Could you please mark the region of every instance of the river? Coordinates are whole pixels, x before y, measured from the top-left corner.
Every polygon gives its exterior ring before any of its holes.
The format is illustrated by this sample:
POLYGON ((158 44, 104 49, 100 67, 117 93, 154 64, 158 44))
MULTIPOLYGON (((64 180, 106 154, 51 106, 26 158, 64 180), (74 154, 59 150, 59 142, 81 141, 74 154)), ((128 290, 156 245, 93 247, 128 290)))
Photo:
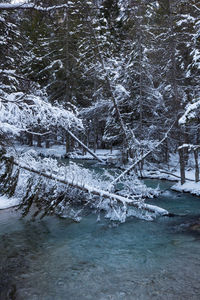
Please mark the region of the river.
MULTIPOLYGON (((33 300, 127 300, 172 299, 176 300, 191 299, 198 300, 200 295, 200 234, 192 224, 195 224, 200 216, 200 198, 185 194, 179 194, 169 190, 171 183, 161 181, 160 186, 164 192, 161 196, 149 202, 179 215, 175 217, 162 217, 150 222, 133 218, 118 226, 102 218, 97 223, 97 217, 93 214, 84 217, 80 223, 75 223, 55 217, 48 217, 39 221, 32 222, 27 219, 20 219, 20 213, 10 209, 0 211, 0 299, 33 300)), ((157 185, 158 181, 146 180, 148 185, 157 185)))

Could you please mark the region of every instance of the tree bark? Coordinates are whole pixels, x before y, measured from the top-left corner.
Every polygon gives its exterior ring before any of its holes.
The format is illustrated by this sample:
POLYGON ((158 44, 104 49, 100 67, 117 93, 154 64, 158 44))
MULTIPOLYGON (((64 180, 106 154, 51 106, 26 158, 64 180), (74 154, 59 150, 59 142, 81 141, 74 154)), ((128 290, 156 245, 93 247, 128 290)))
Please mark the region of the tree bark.
POLYGON ((31 133, 27 133, 28 143, 29 146, 33 146, 33 135, 31 133))
POLYGON ((184 148, 178 150, 179 152, 179 156, 180 170, 181 180, 181 184, 182 186, 185 182, 185 168, 184 153, 184 148))
POLYGON ((41 135, 37 135, 37 147, 42 147, 41 135))
POLYGON ((194 152, 195 166, 195 182, 199 182, 199 171, 198 156, 198 149, 195 149, 194 152))
POLYGON ((66 145, 65 143, 66 149, 66 154, 70 152, 70 137, 68 133, 66 133, 66 143, 65 141, 66 145))
POLYGON ((48 149, 50 146, 50 142, 48 138, 45 140, 45 147, 48 149))

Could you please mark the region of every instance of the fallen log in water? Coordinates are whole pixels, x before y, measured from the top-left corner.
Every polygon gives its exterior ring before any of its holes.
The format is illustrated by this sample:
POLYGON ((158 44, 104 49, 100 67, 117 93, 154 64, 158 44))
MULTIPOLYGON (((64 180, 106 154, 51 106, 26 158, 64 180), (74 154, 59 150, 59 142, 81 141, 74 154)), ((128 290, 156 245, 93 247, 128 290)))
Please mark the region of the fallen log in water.
POLYGON ((146 211, 154 214, 162 216, 162 215, 166 216, 169 214, 168 211, 160 207, 144 203, 141 201, 136 200, 128 198, 100 189, 87 185, 83 185, 77 182, 75 182, 71 180, 64 179, 60 177, 46 172, 40 171, 32 167, 28 167, 27 165, 24 165, 15 161, 16 160, 12 160, 12 163, 19 167, 20 168, 39 175, 48 179, 53 180, 60 183, 82 191, 91 195, 98 196, 102 198, 110 199, 112 201, 116 201, 120 204, 124 206, 131 206, 136 208, 142 211, 146 211))

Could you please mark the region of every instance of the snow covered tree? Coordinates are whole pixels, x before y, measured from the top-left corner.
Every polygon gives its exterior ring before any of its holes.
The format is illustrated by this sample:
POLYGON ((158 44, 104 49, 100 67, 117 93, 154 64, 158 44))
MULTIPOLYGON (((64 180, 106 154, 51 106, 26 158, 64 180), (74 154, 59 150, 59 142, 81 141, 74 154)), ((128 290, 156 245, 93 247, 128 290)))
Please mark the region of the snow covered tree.
MULTIPOLYGON (((167 18, 166 20, 168 24, 168 31, 164 44, 165 48, 169 49, 168 53, 170 54, 169 59, 165 54, 166 64, 166 92, 165 96, 166 102, 166 106, 168 107, 169 117, 179 116, 186 104, 195 98, 195 91, 198 90, 198 83, 194 79, 196 76, 195 68, 191 68, 193 59, 192 57, 195 52, 195 45, 193 42, 194 36, 196 36, 196 30, 195 26, 198 16, 192 2, 188 3, 187 1, 171 1, 166 3, 167 18)), ((190 128, 180 129, 179 130, 177 122, 176 131, 173 136, 177 140, 176 145, 180 145, 184 142, 188 143, 189 133, 190 128)))
POLYGON ((25 39, 21 38, 19 27, 20 21, 18 17, 18 12, 9 13, 6 11, 0 11, 0 75, 1 73, 0 79, 1 83, 0 92, 2 97, 6 93, 17 91, 21 88, 25 88, 25 81, 21 75, 19 66, 22 64, 22 60, 25 59, 24 45, 25 39), (16 18, 18 20, 16 23, 16 18), (24 56, 24 58, 21 57, 24 56))

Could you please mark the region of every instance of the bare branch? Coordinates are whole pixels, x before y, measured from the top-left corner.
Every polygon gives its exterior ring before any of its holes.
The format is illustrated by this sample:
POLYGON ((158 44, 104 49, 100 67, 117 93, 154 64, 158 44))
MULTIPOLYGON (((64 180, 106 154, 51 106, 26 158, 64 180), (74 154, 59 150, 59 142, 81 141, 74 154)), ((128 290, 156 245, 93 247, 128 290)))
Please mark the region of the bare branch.
POLYGON ((123 177, 136 167, 136 165, 137 165, 153 152, 153 151, 161 145, 168 137, 169 132, 171 131, 176 122, 177 121, 174 121, 170 128, 168 130, 165 134, 163 138, 158 142, 154 148, 148 151, 143 155, 137 159, 135 163, 133 164, 127 169, 123 172, 116 178, 111 182, 110 189, 112 189, 112 188, 116 182, 117 182, 123 177))
POLYGON ((27 130, 21 130, 21 131, 34 135, 39 136, 43 136, 53 133, 49 131, 50 132, 38 133, 40 132, 35 132, 27 130))

